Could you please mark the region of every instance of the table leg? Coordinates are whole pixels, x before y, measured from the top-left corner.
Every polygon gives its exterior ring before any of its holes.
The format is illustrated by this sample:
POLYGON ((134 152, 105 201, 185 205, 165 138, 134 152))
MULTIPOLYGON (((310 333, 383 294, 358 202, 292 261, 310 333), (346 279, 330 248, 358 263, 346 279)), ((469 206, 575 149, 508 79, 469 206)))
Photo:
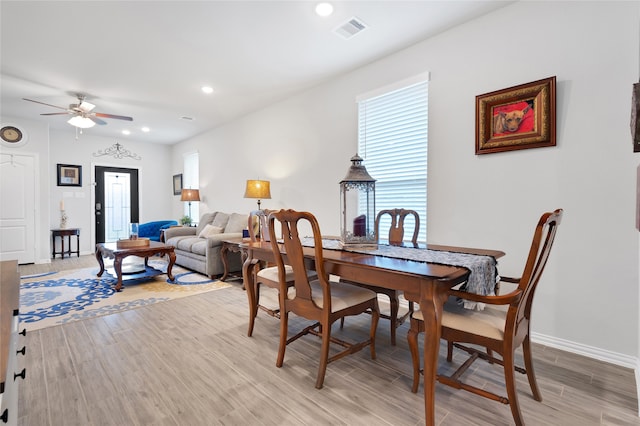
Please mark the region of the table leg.
POLYGON ((258 308, 255 293, 256 295, 255 279, 253 270, 256 265, 258 265, 258 261, 251 258, 249 255, 243 265, 243 284, 247 294, 249 309, 249 317, 248 336, 251 337, 258 308))
POLYGON ((114 263, 114 268, 116 275, 117 279, 117 283, 115 289, 117 292, 121 291, 123 282, 122 279, 122 263, 123 259, 119 256, 115 256, 114 263))
POLYGON ((65 251, 64 246, 65 248, 64 241, 65 239, 63 234, 61 237, 61 258, 64 258, 65 251))
POLYGON ((223 242, 222 247, 220 252, 221 256, 221 258, 224 270, 223 274, 220 278, 220 281, 225 281, 229 275, 229 271, 228 258, 227 258, 229 250, 229 246, 227 244, 223 242))
POLYGON ((95 255, 97 260, 100 267, 100 271, 97 273, 97 277, 101 277, 105 270, 104 265, 104 263, 101 251, 98 249, 96 249, 95 255))
POLYGON ((431 286, 422 286, 420 298, 420 306, 424 319, 425 328, 424 339, 424 387, 425 409, 425 424, 429 426, 435 425, 435 383, 437 379, 437 372, 442 320, 443 306, 447 298, 447 291, 449 287, 437 285, 439 284, 434 282, 431 286))
POLYGON ((169 257, 169 262, 167 268, 167 275, 170 281, 171 282, 175 282, 175 278, 172 274, 172 268, 175 263, 176 257, 174 252, 173 250, 168 253, 167 253, 169 257))

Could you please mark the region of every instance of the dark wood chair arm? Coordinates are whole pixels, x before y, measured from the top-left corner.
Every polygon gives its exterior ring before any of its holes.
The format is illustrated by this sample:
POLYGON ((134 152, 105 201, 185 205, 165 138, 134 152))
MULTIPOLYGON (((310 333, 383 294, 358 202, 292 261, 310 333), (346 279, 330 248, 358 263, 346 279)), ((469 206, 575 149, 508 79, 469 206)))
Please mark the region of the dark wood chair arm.
POLYGON ((449 291, 449 295, 476 302, 480 302, 488 304, 499 305, 503 305, 515 303, 519 301, 522 296, 522 291, 519 289, 514 290, 514 291, 504 295, 492 296, 485 296, 467 292, 464 291, 452 290, 449 291))
POLYGON ((511 283, 519 283, 521 280, 521 278, 517 278, 500 276, 500 281, 503 281, 511 283))

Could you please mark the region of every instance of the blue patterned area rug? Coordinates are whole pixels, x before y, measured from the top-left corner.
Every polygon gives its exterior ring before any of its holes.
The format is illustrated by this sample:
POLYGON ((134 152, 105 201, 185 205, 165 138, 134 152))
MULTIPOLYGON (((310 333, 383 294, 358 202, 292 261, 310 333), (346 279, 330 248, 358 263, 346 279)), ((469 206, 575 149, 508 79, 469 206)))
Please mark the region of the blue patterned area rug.
MULTIPOLYGON (((211 279, 195 272, 176 266, 171 269, 176 283, 169 282, 167 276, 163 274, 143 280, 135 280, 125 281, 121 292, 116 292, 114 288, 116 283, 115 274, 109 269, 100 277, 95 276, 100 269, 97 267, 26 276, 21 277, 20 296, 20 325, 30 331, 84 319, 107 315, 160 302, 229 287, 227 283, 211 279)), ((153 260, 148 263, 157 269, 166 270, 166 262, 159 260, 153 260)))

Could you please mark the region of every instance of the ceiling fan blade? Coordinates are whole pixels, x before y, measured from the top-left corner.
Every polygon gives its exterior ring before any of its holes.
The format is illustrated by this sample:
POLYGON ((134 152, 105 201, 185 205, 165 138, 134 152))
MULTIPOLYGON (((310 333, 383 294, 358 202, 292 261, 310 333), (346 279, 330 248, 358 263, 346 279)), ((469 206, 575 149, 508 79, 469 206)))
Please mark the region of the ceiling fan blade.
POLYGON ((60 109, 67 110, 67 108, 62 107, 45 103, 43 102, 38 101, 25 98, 22 98, 23 100, 32 102, 48 106, 60 109))
POLYGON ((43 113, 39 115, 43 115, 46 116, 53 115, 67 115, 72 113, 70 112, 60 112, 58 113, 43 113))
POLYGON ((95 123, 99 125, 105 125, 108 123, 105 121, 100 119, 93 116, 91 116, 87 117, 95 123))
POLYGON ((91 114, 96 117, 108 118, 124 120, 129 121, 133 121, 133 118, 131 117, 117 115, 101 113, 96 112, 96 113, 91 114))

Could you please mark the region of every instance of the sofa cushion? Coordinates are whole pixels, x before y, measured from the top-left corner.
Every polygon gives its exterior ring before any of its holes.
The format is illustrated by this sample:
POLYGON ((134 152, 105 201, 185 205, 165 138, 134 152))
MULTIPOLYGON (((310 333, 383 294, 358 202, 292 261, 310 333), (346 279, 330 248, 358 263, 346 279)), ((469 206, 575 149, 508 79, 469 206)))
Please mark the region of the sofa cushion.
POLYGON ((206 239, 202 239, 195 236, 190 236, 186 237, 177 237, 171 240, 170 241, 175 243, 175 247, 180 250, 187 251, 193 251, 192 249, 193 245, 203 241, 206 242, 206 239))
POLYGON ((229 214, 221 212, 218 212, 215 217, 212 223, 211 223, 213 226, 220 227, 224 229, 226 228, 229 218, 229 214))
POLYGON ((202 256, 206 256, 206 251, 208 244, 208 243, 207 239, 199 238, 198 237, 197 242, 196 242, 191 245, 191 252, 202 256))
POLYGON ((215 218, 217 212, 212 212, 210 213, 206 213, 202 215, 199 222, 197 227, 196 228, 195 235, 199 235, 206 226, 207 224, 211 224, 215 218))
POLYGON ((197 235, 201 238, 207 238, 216 234, 221 234, 224 230, 223 228, 214 226, 210 224, 207 224, 203 230, 197 235))
POLYGON ((243 230, 247 228, 248 222, 248 215, 236 213, 232 213, 230 216, 227 224, 224 231, 226 233, 242 233, 243 230))

